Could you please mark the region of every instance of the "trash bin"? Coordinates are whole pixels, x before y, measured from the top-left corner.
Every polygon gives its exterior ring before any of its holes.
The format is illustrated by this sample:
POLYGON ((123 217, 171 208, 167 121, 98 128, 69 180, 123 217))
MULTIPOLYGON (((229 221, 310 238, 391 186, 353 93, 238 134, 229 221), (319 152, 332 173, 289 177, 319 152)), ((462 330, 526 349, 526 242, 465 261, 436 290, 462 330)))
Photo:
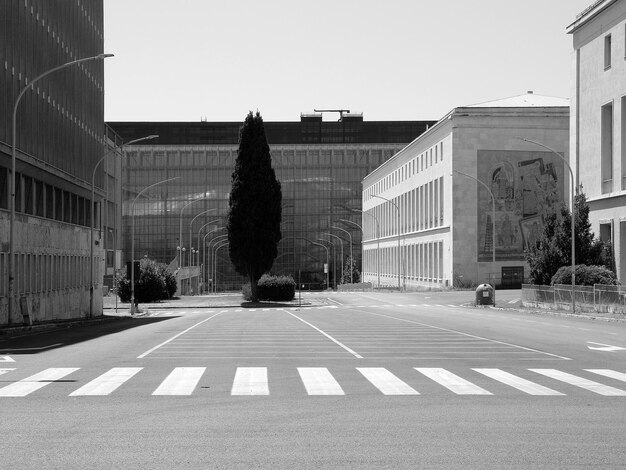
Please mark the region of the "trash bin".
POLYGON ((488 284, 482 284, 477 287, 476 292, 476 298, 475 305, 494 305, 494 290, 492 286, 488 284))

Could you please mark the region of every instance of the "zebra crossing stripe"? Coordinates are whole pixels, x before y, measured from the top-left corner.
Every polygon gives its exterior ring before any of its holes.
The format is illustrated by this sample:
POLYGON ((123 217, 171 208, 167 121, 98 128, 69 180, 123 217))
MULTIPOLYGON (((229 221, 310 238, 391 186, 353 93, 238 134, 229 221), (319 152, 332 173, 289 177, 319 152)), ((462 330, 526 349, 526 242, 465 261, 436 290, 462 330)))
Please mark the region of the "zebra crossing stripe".
POLYGON ((479 368, 472 369, 486 376, 531 395, 546 396, 563 396, 564 394, 559 392, 532 382, 499 369, 479 368))
POLYGON ((4 387, 0 389, 0 397, 23 397, 33 392, 42 388, 50 383, 60 379, 79 369, 77 368, 50 368, 24 379, 4 387))
POLYGON ((624 373, 619 372, 607 369, 586 369, 586 371, 601 375, 607 377, 626 382, 626 374, 624 373))
POLYGON ((570 384, 604 396, 626 396, 626 391, 621 390, 613 387, 608 386, 580 377, 554 369, 529 369, 530 371, 570 384))
POLYGON ((138 373, 143 368, 138 368, 113 368, 70 394, 69 396, 101 396, 108 395, 114 391, 124 383, 138 373))
POLYGON ((302 381, 307 391, 308 395, 345 395, 344 391, 328 370, 327 368, 313 367, 299 367, 298 370, 302 381))
POLYGON ((385 395, 420 395, 417 391, 411 387, 385 368, 357 368, 358 371, 369 381, 385 395))
POLYGON ((414 368, 419 372, 455 393, 461 395, 493 395, 490 392, 444 369, 440 368, 414 368))
POLYGON ((0 375, 2 375, 11 371, 15 370, 15 368, 0 368, 0 375))
POLYGON ((177 367, 168 376, 152 394, 153 395, 191 395, 205 371, 207 367, 177 367))
POLYGON ((231 395, 269 395, 269 391, 267 373, 267 367, 238 367, 236 373, 231 391, 231 395))

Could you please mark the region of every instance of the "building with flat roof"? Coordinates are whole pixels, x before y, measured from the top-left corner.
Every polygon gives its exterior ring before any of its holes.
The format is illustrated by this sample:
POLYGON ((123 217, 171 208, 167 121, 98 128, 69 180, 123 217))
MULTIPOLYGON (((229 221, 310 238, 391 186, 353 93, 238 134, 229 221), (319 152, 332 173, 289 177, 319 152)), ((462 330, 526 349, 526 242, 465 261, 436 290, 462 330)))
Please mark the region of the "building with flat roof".
MULTIPOLYGON (((103 52, 103 1, 53 2, 42 0, 5 0, 0 3, 0 170, 0 325, 65 318, 84 317, 90 313, 89 266, 92 258, 96 280, 102 277, 102 247, 96 246, 91 259, 89 226, 94 219, 90 205, 92 172, 106 145, 104 134, 104 80, 102 59, 85 62, 57 71, 26 88, 34 78, 55 67, 82 58, 97 56, 103 52), (9 266, 11 214, 12 146, 12 111, 21 90, 26 90, 17 110, 16 145, 14 248, 14 302, 9 317, 9 266)), ((95 288, 93 313, 101 313, 102 296, 99 283, 95 288)), ((104 174, 99 172, 95 179, 98 199, 103 196, 104 174)))
POLYGON ((601 0, 594 3, 578 15, 574 22, 568 27, 568 33, 572 35, 574 52, 573 69, 573 87, 571 95, 571 121, 570 153, 571 165, 577 168, 577 180, 583 187, 590 210, 589 217, 592 229, 599 238, 613 243, 618 278, 623 283, 626 278, 626 0, 601 0))
POLYGON ((542 96, 529 92, 522 95, 453 109, 432 127, 363 179, 363 279, 376 285, 414 288, 456 286, 466 286, 487 282, 509 287, 520 286, 529 271, 523 257, 524 247, 533 241, 542 228, 544 216, 558 207, 570 186, 563 159, 568 157, 569 121, 569 103, 567 99, 542 96), (522 141, 518 137, 536 141, 555 149, 563 158, 534 144, 522 141))
MULTIPOLYGON (((123 176, 124 197, 123 236, 124 258, 129 261, 133 219, 135 227, 135 258, 146 256, 182 269, 185 274, 181 279, 183 294, 211 288, 239 290, 244 281, 232 268, 224 242, 229 193, 238 147, 240 122, 109 122, 109 126, 126 141, 157 133, 158 141, 125 148, 123 176), (180 178, 154 187, 135 203, 132 211, 130 201, 142 190, 153 183, 175 177, 180 178), (200 271, 202 266, 202 278, 193 279, 200 271)), ((352 250, 355 259, 360 263, 360 242, 361 180, 366 174, 386 161, 409 142, 424 132, 435 121, 365 121, 361 114, 342 114, 340 121, 322 121, 322 114, 303 114, 298 122, 265 122, 265 129, 272 156, 272 164, 282 188, 282 238, 272 272, 291 275, 307 287, 320 288, 326 285, 325 265, 328 265, 330 285, 340 282, 342 262, 352 250)))

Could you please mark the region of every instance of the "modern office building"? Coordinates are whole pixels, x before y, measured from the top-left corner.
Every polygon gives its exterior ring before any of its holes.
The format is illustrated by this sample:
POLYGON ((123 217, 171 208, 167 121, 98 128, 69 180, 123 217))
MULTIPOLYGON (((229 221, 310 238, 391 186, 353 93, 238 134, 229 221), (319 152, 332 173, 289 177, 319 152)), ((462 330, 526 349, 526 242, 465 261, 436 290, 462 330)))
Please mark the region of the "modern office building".
MULTIPOLYGON (((97 285, 91 310, 89 269, 93 258, 94 280, 102 278, 101 245, 95 246, 91 257, 89 227, 93 219, 90 207, 92 172, 106 145, 104 134, 103 60, 83 62, 57 71, 27 87, 39 75, 60 65, 103 53, 103 1, 87 1, 5 0, 0 3, 0 325, 84 316, 101 313, 102 295, 97 285), (21 90, 26 90, 17 109, 16 121, 15 216, 12 223, 12 112, 21 90), (10 271, 14 274, 12 306, 8 306, 10 271), (9 254, 14 253, 13 269, 9 270, 9 254), (11 226, 15 235, 11 246, 11 226)), ((102 197, 103 175, 100 171, 95 180, 97 198, 102 197)))
POLYGON ((583 187, 590 209, 589 217, 592 229, 599 238, 613 243, 618 278, 623 283, 626 278, 626 0, 603 0, 596 2, 577 16, 576 20, 568 27, 568 33, 572 34, 574 51, 573 74, 573 88, 571 94, 571 124, 570 151, 571 165, 577 168, 577 180, 583 187))
MULTIPOLYGON (((221 289, 240 289, 243 281, 234 271, 229 260, 225 229, 231 180, 238 148, 240 122, 110 122, 110 127, 126 141, 152 134, 160 135, 156 142, 126 147, 122 180, 124 190, 123 243, 125 260, 130 260, 133 222, 135 259, 147 256, 170 265, 184 274, 181 279, 183 294, 214 287, 221 289), (200 272, 199 266, 203 267, 204 283, 192 278, 200 272), (171 178, 178 178, 146 189, 151 185, 171 178)), ((367 122, 361 115, 342 113, 339 121, 324 121, 321 114, 302 114, 299 122, 264 122, 272 157, 272 165, 282 186, 283 203, 281 231, 282 238, 272 273, 292 275, 307 287, 322 287, 326 284, 325 264, 329 264, 329 279, 332 286, 341 276, 341 255, 345 259, 351 251, 360 264, 360 241, 361 180, 369 172, 390 158, 409 142, 424 132, 433 121, 401 121, 367 122)))
POLYGON ((571 186, 562 156, 568 159, 569 119, 569 101, 565 99, 542 96, 529 93, 486 103, 455 108, 428 130, 363 179, 363 279, 378 285, 434 288, 495 282, 499 287, 520 285, 529 272, 523 257, 523 250, 541 229, 544 216, 558 207, 571 186), (519 137, 547 146, 560 155, 535 144, 523 141, 519 137))

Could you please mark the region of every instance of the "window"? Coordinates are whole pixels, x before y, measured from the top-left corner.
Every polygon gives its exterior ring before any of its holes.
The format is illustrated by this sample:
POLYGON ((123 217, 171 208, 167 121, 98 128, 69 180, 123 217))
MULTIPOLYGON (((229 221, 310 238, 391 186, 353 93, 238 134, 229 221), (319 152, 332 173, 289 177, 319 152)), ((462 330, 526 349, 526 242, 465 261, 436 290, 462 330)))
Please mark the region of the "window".
POLYGON ((623 173, 622 182, 622 189, 626 189, 626 96, 621 97, 621 149, 622 175, 623 173))
POLYGON ((611 66, 611 36, 610 34, 604 37, 604 69, 606 70, 610 68, 611 66))
POLYGON ((612 159, 613 149, 613 103, 609 103, 601 107, 601 169, 602 195, 613 191, 613 163, 612 159))

